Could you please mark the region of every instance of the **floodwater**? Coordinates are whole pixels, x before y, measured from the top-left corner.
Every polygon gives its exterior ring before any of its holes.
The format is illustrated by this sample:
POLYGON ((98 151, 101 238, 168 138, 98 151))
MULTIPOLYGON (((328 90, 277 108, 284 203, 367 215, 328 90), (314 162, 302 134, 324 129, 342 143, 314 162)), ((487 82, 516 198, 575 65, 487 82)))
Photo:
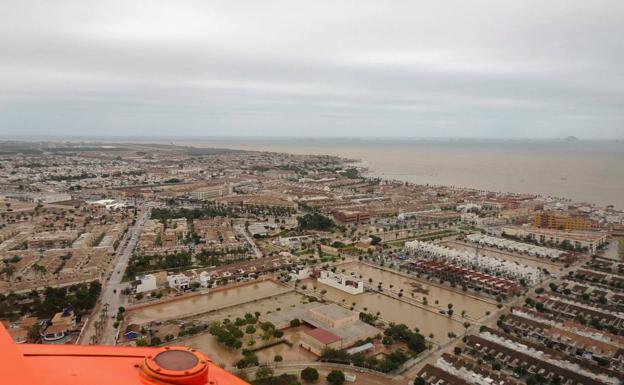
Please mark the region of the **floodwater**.
POLYGON ((196 316, 191 317, 193 321, 208 323, 215 321, 221 321, 226 318, 233 320, 239 317, 244 317, 245 313, 249 313, 253 314, 257 311, 263 314, 274 311, 278 311, 278 309, 285 310, 308 301, 300 294, 292 291, 286 293, 275 295, 245 303, 235 306, 200 314, 196 316))
MULTIPOLYGON (((362 160, 364 166, 368 167, 372 175, 386 179, 398 179, 420 184, 434 184, 474 188, 495 191, 537 194, 555 196, 604 205, 613 204, 619 209, 624 209, 624 166, 624 141, 580 141, 574 142, 551 140, 465 140, 369 139, 340 140, 335 138, 269 139, 199 138, 185 143, 195 146, 282 152, 297 154, 326 154, 362 160)), ((184 140, 176 139, 174 144, 185 144, 184 140)))
POLYGON ((263 280, 235 287, 212 291, 206 294, 193 296, 169 301, 148 306, 134 310, 128 310, 128 323, 135 323, 139 324, 151 321, 161 321, 171 319, 188 317, 192 315, 204 313, 227 307, 258 300, 267 297, 281 294, 293 290, 269 280, 263 280))
POLYGON ((255 352, 257 355, 260 363, 267 362, 273 362, 275 355, 281 355, 285 361, 291 362, 302 361, 315 361, 318 357, 310 352, 300 347, 299 344, 301 334, 307 329, 313 329, 309 326, 303 326, 296 328, 291 328, 284 330, 285 338, 292 343, 292 347, 284 343, 259 350, 255 352))
POLYGON ((402 275, 361 263, 355 262, 343 264, 338 266, 338 272, 345 268, 345 274, 350 274, 352 271, 356 277, 362 276, 366 286, 377 287, 378 283, 383 282, 383 291, 391 291, 397 293, 402 289, 404 297, 422 300, 423 297, 427 297, 428 305, 446 310, 449 303, 453 305, 454 314, 461 314, 462 310, 466 312, 467 317, 475 319, 483 317, 487 311, 492 311, 496 309, 496 304, 491 301, 479 299, 466 295, 460 291, 448 289, 427 283, 427 281, 415 278, 408 278, 402 275), (414 289, 413 283, 428 293, 418 291, 412 296, 412 292, 414 289), (373 279, 372 285, 369 282, 369 278, 373 279), (437 299, 438 304, 434 303, 437 299), (393 285, 392 289, 389 285, 393 285))
POLYGON ((324 298, 337 302, 344 302, 348 307, 355 303, 354 310, 359 311, 363 311, 375 314, 379 312, 382 319, 389 322, 399 323, 403 323, 412 328, 418 328, 423 335, 428 336, 433 333, 434 337, 433 340, 438 343, 442 343, 448 340, 447 333, 453 331, 456 335, 463 330, 463 326, 460 322, 453 320, 448 317, 432 311, 394 299, 384 295, 370 292, 358 295, 352 295, 329 286, 309 280, 304 280, 301 284, 307 284, 309 288, 314 284, 317 288, 317 294, 322 290, 328 290, 324 298))
MULTIPOLYGON (((292 346, 283 343, 255 351, 260 363, 273 362, 275 355, 281 355, 286 362, 314 361, 317 357, 313 354, 299 347, 300 334, 308 327, 303 326, 298 328, 284 330, 284 337, 292 343, 292 346)), ((233 367, 238 360, 242 358, 241 350, 232 349, 218 343, 215 337, 208 333, 195 336, 179 341, 182 345, 198 349, 207 355, 216 363, 224 366, 233 367)), ((247 342, 251 338, 245 334, 244 342, 247 342)), ((262 342, 256 336, 257 346, 262 342)))

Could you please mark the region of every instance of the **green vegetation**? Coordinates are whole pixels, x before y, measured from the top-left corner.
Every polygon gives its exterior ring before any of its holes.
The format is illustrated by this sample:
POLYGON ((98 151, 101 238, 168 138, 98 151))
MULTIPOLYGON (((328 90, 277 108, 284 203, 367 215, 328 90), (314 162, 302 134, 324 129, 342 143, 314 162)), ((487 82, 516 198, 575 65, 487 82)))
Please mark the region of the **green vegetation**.
POLYGON ((162 255, 136 255, 131 258, 128 264, 125 274, 126 277, 132 279, 137 275, 144 272, 149 271, 169 269, 178 269, 192 266, 192 259, 190 253, 186 252, 175 252, 177 253, 162 255))
POLYGON ((330 348, 324 348, 320 356, 321 361, 333 362, 347 364, 352 364, 356 366, 365 367, 378 371, 386 373, 396 369, 409 359, 409 355, 404 351, 400 349, 395 350, 386 355, 384 359, 380 360, 374 357, 367 357, 362 353, 349 354, 344 350, 338 350, 330 348))
POLYGON ((46 287, 43 292, 43 302, 40 293, 34 290, 29 293, 23 294, 18 294, 12 293, 4 294, 0 293, 0 318, 14 320, 26 315, 33 314, 44 317, 50 316, 66 307, 70 306, 73 308, 76 315, 84 314, 93 308, 101 291, 101 285, 98 281, 94 281, 88 284, 83 283, 66 287, 58 288, 46 287))
POLYGON ((312 213, 306 214, 298 218, 298 224, 300 229, 305 230, 331 230, 335 226, 335 222, 331 219, 319 213, 312 213))
POLYGON ((309 383, 318 381, 319 377, 319 375, 318 371, 314 368, 310 367, 307 367, 301 371, 301 379, 309 383))
POLYGON ((215 321, 211 325, 209 329, 210 334, 216 337, 217 341, 222 344, 228 347, 238 349, 242 347, 242 337, 245 335, 238 325, 231 323, 220 323, 215 321))
POLYGON ((351 168, 347 169, 341 174, 350 179, 357 179, 361 178, 357 169, 355 168, 351 168))
POLYGON ((360 312, 359 316, 360 320, 369 324, 373 326, 376 326, 377 322, 379 317, 371 313, 361 312, 360 312))
POLYGON ((415 331, 410 330, 405 324, 398 324, 398 325, 391 323, 390 326, 383 332, 386 336, 390 337, 396 341, 402 341, 406 343, 410 351, 414 354, 418 354, 427 349, 426 342, 424 336, 419 333, 415 331))
POLYGON ((188 208, 153 208, 151 212, 151 218, 159 220, 164 223, 168 220, 178 218, 185 218, 190 221, 194 219, 204 219, 218 217, 228 217, 233 218, 245 216, 250 214, 257 215, 270 215, 278 217, 288 216, 295 213, 294 208, 266 206, 234 204, 225 204, 217 202, 209 201, 204 203, 203 208, 186 209, 188 208))
POLYGON ((343 372, 338 370, 332 370, 326 377, 328 384, 333 385, 340 385, 344 384, 345 380, 345 376, 343 372))
POLYGON ((263 379, 267 379, 273 377, 274 373, 273 369, 267 366, 261 366, 256 372, 256 379, 263 380, 263 379))
POLYGON ((259 364, 258 359, 258 357, 252 352, 248 350, 244 349, 243 352, 243 358, 236 363, 236 368, 241 369, 252 366, 256 366, 259 364))
POLYGON ((178 271, 194 267, 219 266, 245 261, 250 259, 244 248, 227 251, 209 250, 204 250, 195 255, 196 263, 193 265, 191 253, 183 251, 171 254, 157 255, 133 255, 129 262, 125 274, 125 279, 132 279, 142 273, 161 270, 169 270, 178 271), (230 254, 239 254, 237 258, 232 258, 230 254), (224 258, 227 254, 228 258, 224 258))
MULTIPOLYGON (((272 376, 264 378, 259 378, 256 374, 256 380, 251 381, 251 385, 300 385, 296 375, 295 375, 285 373, 278 376, 272 376)), ((259 371, 263 369, 261 368, 259 371)))

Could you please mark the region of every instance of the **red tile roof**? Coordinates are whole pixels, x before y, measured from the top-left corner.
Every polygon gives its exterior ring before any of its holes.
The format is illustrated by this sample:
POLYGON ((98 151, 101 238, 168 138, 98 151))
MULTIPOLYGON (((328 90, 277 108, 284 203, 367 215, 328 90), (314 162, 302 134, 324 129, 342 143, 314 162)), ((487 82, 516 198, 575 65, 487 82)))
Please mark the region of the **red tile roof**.
POLYGON ((324 329, 320 328, 314 328, 316 329, 307 330, 305 333, 322 343, 327 345, 340 340, 340 337, 324 329))

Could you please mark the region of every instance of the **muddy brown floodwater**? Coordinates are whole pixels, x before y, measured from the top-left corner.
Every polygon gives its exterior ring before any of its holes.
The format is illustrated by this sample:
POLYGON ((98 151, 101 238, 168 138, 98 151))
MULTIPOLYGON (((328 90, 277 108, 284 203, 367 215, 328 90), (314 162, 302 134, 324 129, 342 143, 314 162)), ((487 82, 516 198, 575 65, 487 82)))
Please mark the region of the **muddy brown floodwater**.
POLYGON ((127 323, 135 323, 139 324, 151 321, 160 321, 187 317, 249 302, 258 300, 263 298, 288 292, 293 290, 270 280, 263 280, 235 287, 215 290, 205 294, 172 300, 132 310, 128 309, 128 314, 127 323))
MULTIPOLYGON (((276 355, 282 355, 284 362, 291 362, 314 361, 317 357, 313 354, 299 347, 300 333, 309 327, 303 326, 296 328, 290 328, 285 330, 285 338, 292 342, 292 346, 282 343, 255 351, 260 363, 268 363, 273 362, 276 355)), ((235 363, 242 358, 241 350, 230 349, 218 343, 215 337, 208 333, 195 336, 178 341, 175 343, 198 349, 205 353, 217 364, 230 367, 234 367, 235 363)), ((243 339, 246 348, 249 348, 247 342, 252 338, 257 341, 256 348, 261 342, 257 335, 253 337, 246 335, 243 339)))
POLYGON ((366 286, 375 287, 382 281, 384 291, 400 292, 403 288, 403 295, 407 300, 416 299, 420 301, 426 296, 429 306, 411 304, 379 293, 368 292, 358 295, 353 295, 312 280, 305 280, 300 283, 313 291, 316 285, 316 295, 320 298, 321 290, 327 290, 324 298, 350 306, 354 304, 354 310, 367 312, 375 314, 379 311, 381 318, 389 322, 404 323, 413 328, 417 328, 426 336, 433 334, 435 342, 442 343, 448 340, 448 333, 453 331, 456 335, 464 329, 463 322, 457 321, 439 313, 438 310, 446 310, 449 303, 453 304, 455 315, 459 316, 464 310, 468 321, 483 317, 487 311, 492 311, 496 309, 496 304, 492 301, 471 297, 460 292, 429 284, 425 281, 408 277, 358 262, 353 262, 340 265, 336 268, 351 276, 353 272, 355 277, 362 276, 366 286), (411 295, 414 285, 419 286, 419 291, 411 295), (429 291, 426 295, 421 290, 429 291), (373 280, 371 285, 369 278, 373 280))
POLYGON ((359 311, 363 311, 375 314, 379 312, 383 320, 396 323, 403 323, 412 328, 418 328, 423 335, 427 336, 434 334, 433 340, 438 343, 442 343, 446 341, 448 332, 453 332, 457 334, 463 329, 463 325, 459 322, 432 311, 394 299, 384 295, 370 292, 357 295, 352 295, 329 286, 309 280, 301 281, 309 287, 313 284, 317 286, 317 294, 322 290, 327 290, 324 298, 340 303, 344 303, 350 307, 355 302, 354 310, 359 311))
POLYGON ((453 309, 456 314, 460 314, 464 309, 469 318, 477 319, 483 317, 487 311, 492 311, 496 309, 496 305, 493 301, 477 298, 458 291, 431 284, 425 280, 421 280, 414 277, 413 278, 372 266, 357 262, 353 262, 338 266, 338 272, 345 268, 345 274, 350 274, 352 271, 357 278, 361 275, 366 285, 377 287, 378 283, 382 282, 383 289, 395 292, 399 292, 402 288, 404 297, 422 300, 423 297, 427 297, 428 304, 436 308, 435 300, 439 301, 437 306, 446 311, 448 303, 453 304, 453 309), (424 293, 419 290, 412 295, 411 295, 415 285, 429 293, 424 293), (373 279, 372 285, 369 282, 369 278, 373 279), (389 285, 393 285, 392 289, 389 285))

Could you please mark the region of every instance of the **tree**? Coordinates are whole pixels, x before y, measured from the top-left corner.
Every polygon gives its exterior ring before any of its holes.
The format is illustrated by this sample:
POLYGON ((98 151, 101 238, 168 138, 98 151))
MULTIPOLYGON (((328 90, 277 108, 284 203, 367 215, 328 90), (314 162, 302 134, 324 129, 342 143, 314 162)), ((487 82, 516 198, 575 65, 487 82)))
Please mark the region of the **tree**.
POLYGON ((319 377, 319 373, 318 373, 317 369, 311 367, 307 367, 301 371, 301 379, 305 381, 306 382, 314 382, 318 381, 319 377))
POLYGON ((426 381, 421 377, 417 377, 414 381, 414 385, 426 385, 426 381))
POLYGON ((299 324, 301 324, 299 319, 296 318, 290 321, 290 326, 293 327, 297 327, 301 325, 299 324))
POLYGON ((269 368, 271 367, 263 366, 258 369, 256 373, 256 379, 266 379, 272 377, 274 373, 273 369, 269 368))
POLYGON ((280 355, 275 355, 274 357, 274 361, 277 362, 281 362, 283 361, 283 357, 280 355))
POLYGON ((33 342, 37 341, 38 340, 40 336, 40 332, 42 328, 42 325, 38 323, 33 323, 35 324, 31 325, 29 329, 27 334, 29 339, 33 342))
POLYGON ((344 384, 345 380, 345 376, 343 372, 338 370, 332 370, 327 376, 326 378, 327 382, 331 385, 340 385, 344 384))

